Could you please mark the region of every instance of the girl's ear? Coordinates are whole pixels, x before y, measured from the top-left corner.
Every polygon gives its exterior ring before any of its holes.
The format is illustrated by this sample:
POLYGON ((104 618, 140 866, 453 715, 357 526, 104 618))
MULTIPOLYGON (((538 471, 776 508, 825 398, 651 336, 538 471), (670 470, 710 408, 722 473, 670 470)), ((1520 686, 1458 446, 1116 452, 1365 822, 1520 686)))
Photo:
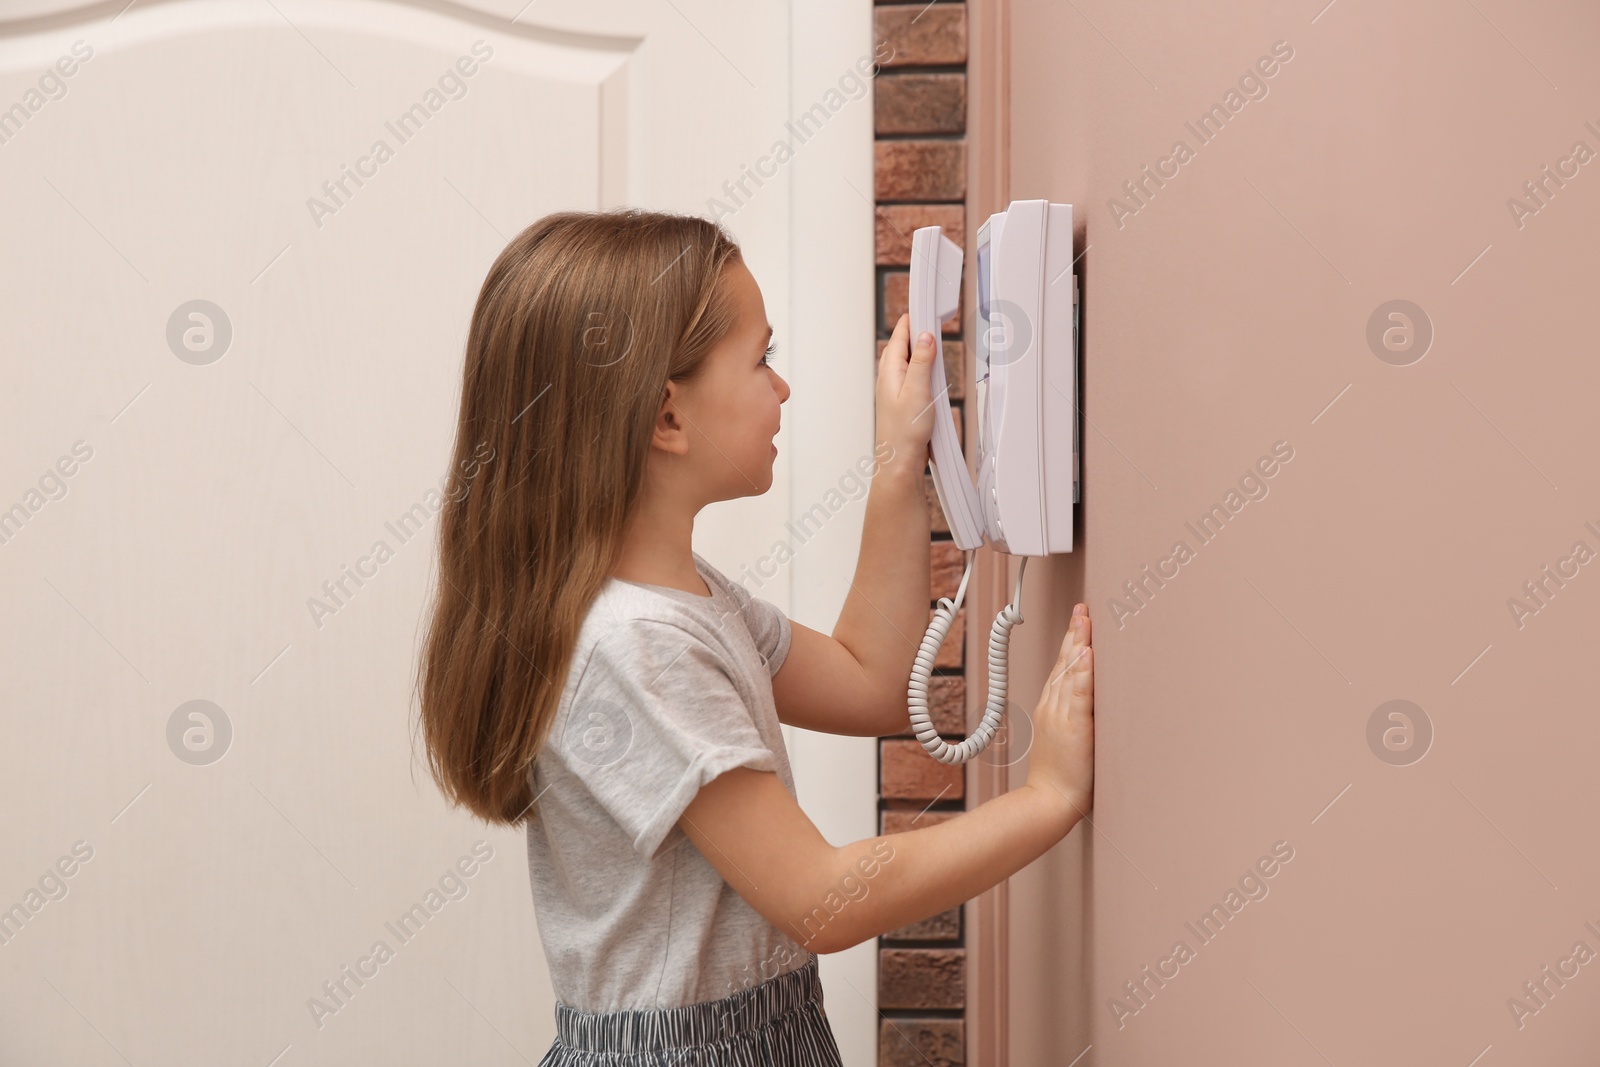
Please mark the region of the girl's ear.
POLYGON ((682 455, 688 452, 688 442, 686 421, 677 409, 679 383, 669 380, 666 384, 666 394, 654 425, 652 440, 652 446, 667 452, 682 455))

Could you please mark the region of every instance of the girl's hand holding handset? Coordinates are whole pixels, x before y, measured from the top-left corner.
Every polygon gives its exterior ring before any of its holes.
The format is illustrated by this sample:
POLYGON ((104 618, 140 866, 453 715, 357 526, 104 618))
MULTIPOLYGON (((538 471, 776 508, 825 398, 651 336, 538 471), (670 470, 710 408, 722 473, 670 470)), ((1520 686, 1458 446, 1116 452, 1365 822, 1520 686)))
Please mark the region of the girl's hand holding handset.
POLYGON ((933 373, 944 374, 943 367, 934 367, 936 348, 932 334, 913 342, 910 336, 909 314, 901 314, 879 361, 875 394, 875 419, 878 437, 892 445, 896 455, 904 455, 917 467, 926 467, 935 416, 932 393, 933 373))

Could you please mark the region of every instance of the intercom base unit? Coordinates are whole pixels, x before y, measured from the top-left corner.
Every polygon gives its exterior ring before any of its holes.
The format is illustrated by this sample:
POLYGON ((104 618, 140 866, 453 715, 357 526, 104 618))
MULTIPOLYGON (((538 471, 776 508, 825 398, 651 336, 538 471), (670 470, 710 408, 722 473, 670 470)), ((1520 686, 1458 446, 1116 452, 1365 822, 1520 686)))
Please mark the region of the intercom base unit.
POLYGON ((1080 427, 1077 397, 1078 288, 1073 255, 1072 205, 1024 199, 989 217, 978 231, 976 288, 978 309, 975 394, 979 433, 978 494, 985 518, 987 540, 1007 555, 1040 556, 1073 551, 1074 504, 1078 501, 1080 427))

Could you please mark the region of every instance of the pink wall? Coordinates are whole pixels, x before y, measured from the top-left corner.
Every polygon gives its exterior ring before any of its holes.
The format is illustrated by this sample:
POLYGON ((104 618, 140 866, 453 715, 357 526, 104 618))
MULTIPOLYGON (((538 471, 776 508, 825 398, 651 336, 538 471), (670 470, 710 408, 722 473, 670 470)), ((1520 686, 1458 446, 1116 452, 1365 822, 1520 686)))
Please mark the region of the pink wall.
POLYGON ((1098 761, 1095 821, 1012 881, 1010 1017, 1013 1065, 1082 1065, 1178 1064, 1589 1064, 1600 1049, 1599 827, 1600 475, 1597 471, 1596 236, 1600 229, 1600 157, 1569 160, 1577 142, 1600 154, 1600 10, 1577 3, 1270 4, 1166 6, 1020 0, 1011 6, 1011 196, 1074 202, 1083 226, 1085 477, 1079 552, 1029 571, 1034 608, 1018 635, 1017 703, 1030 707, 1074 599, 1091 603, 1098 656, 1098 761), (1431 347, 1409 366, 1384 361, 1368 343, 1368 321, 1388 300, 1418 304, 1433 327, 1431 347), (1423 759, 1386 763, 1369 742, 1369 719, 1392 699, 1420 706, 1434 734, 1423 759), (1280 841, 1294 852, 1208 943, 1189 929, 1280 841), (1194 555, 1119 626, 1112 603, 1183 541, 1194 555), (1141 1006, 1123 987, 1182 942, 1193 952, 1141 1006), (1519 223, 1507 204, 1547 165, 1571 175, 1519 223), (1548 566, 1571 576, 1519 624, 1508 603, 1548 566), (1193 153, 1140 203, 1123 189, 1183 140, 1193 153), (1242 105, 1205 144, 1189 127, 1232 89, 1242 105), (1238 511, 1208 543, 1189 528, 1233 490, 1238 511), (1240 483, 1278 445, 1272 477, 1240 483), (1546 979, 1542 1008, 1523 988, 1546 979), (1510 997, 1540 1010, 1514 1019, 1510 997), (1114 1018, 1113 996, 1138 1013, 1114 1018))

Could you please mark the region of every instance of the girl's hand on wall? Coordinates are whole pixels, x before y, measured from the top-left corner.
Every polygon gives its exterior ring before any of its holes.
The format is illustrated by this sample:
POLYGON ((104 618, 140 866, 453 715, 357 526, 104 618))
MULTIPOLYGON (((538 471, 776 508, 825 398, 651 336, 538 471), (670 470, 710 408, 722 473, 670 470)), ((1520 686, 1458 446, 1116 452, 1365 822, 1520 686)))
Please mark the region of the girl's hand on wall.
POLYGON ((1086 604, 1077 604, 1058 658, 1034 714, 1034 732, 1027 786, 1042 788, 1066 800, 1084 814, 1092 808, 1094 765, 1093 671, 1090 622, 1086 604))
POLYGON ((903 456, 920 468, 926 466, 935 417, 932 392, 933 373, 943 373, 943 368, 934 368, 936 348, 931 336, 908 352, 910 327, 908 314, 902 314, 879 360, 876 391, 876 425, 878 438, 892 446, 895 456, 903 456))

